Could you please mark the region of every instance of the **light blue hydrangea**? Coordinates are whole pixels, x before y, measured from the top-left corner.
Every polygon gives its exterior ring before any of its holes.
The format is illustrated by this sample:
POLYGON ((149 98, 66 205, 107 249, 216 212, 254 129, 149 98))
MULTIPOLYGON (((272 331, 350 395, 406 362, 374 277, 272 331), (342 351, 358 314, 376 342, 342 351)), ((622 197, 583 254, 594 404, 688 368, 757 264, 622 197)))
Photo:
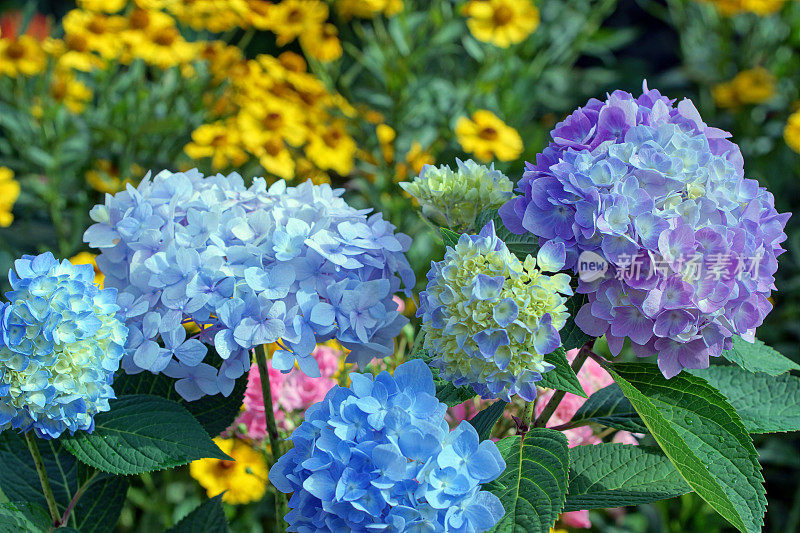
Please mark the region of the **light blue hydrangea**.
POLYGON ((454 533, 481 532, 492 528, 505 513, 497 496, 481 489, 481 485, 497 478, 506 467, 496 445, 490 439, 480 442, 476 430, 466 420, 450 433, 445 419, 446 405, 437 401, 431 370, 419 359, 399 365, 393 376, 384 371, 373 379, 370 375, 352 373, 350 388, 334 387, 323 400, 307 409, 305 420, 292 434, 293 447, 270 469, 269 480, 280 491, 293 494, 289 502, 290 512, 286 515, 287 531, 302 532, 446 531, 454 533))
POLYGON ((457 385, 469 385, 484 398, 502 398, 508 402, 515 393, 528 402, 536 398, 536 382, 542 379, 542 373, 551 370, 554 366, 544 361, 544 356, 556 350, 561 344, 559 330, 565 325, 568 313, 565 303, 571 293, 569 274, 561 273, 548 276, 542 272, 555 272, 563 267, 565 255, 563 243, 549 243, 541 248, 536 259, 529 255, 522 263, 495 234, 494 222, 489 222, 477 236, 462 235, 455 247, 447 247, 443 261, 431 263, 426 290, 420 294, 420 304, 417 315, 421 317, 425 348, 432 357, 431 365, 440 370, 441 376, 457 385))
POLYGON ((25 432, 32 430, 42 439, 58 438, 65 431, 94 430, 94 414, 109 410, 109 399, 115 398, 112 382, 115 372, 119 367, 128 330, 118 318, 119 307, 115 302, 117 292, 114 288, 100 289, 94 284, 94 271, 91 265, 73 265, 67 260, 59 262, 50 252, 37 256, 23 256, 9 273, 12 290, 6 293, 7 302, 0 303, 0 430, 13 429, 25 432))
POLYGON ((308 376, 320 376, 319 368, 311 353, 317 343, 334 338, 351 350, 350 359, 363 366, 373 358, 391 354, 393 339, 407 322, 391 298, 404 286, 407 295, 415 280, 404 254, 412 242, 408 236, 394 233, 395 228, 378 214, 366 217, 370 210, 354 210, 341 197, 342 191, 309 182, 290 188, 281 180, 268 189, 264 178, 255 178, 249 188, 237 173, 204 177, 195 170, 184 173, 163 172, 107 199, 90 212, 95 223, 83 236, 90 245, 101 250, 96 262, 106 277, 106 286, 116 287, 131 331, 122 365, 129 374, 145 370, 177 378, 176 389, 188 401, 214 393, 230 394, 235 380, 250 368, 250 350, 260 344, 279 342, 284 347, 273 354, 272 365, 286 373, 297 363, 308 376), (213 345, 222 362, 218 369, 206 356, 206 345, 213 345), (183 326, 193 326, 200 331, 187 335, 183 326))

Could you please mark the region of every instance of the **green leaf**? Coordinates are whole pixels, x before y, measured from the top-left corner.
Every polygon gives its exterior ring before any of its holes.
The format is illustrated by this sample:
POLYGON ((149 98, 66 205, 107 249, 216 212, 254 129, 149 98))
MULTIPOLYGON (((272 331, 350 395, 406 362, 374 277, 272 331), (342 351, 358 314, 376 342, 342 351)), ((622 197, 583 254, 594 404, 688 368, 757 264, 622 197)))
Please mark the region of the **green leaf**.
POLYGON ((445 228, 440 228, 441 233, 443 240, 445 246, 455 247, 458 242, 460 235, 449 229, 445 228))
POLYGON ((62 438, 65 447, 82 462, 106 472, 129 475, 137 474, 179 466, 200 458, 231 459, 216 446, 207 433, 186 409, 174 402, 152 395, 127 395, 111 401, 111 410, 96 415, 94 433, 79 432, 72 436, 62 438))
POLYGON ((114 528, 122 510, 130 483, 126 477, 99 472, 77 503, 74 511, 77 527, 82 533, 110 533, 114 528))
POLYGON ((542 380, 536 384, 540 387, 560 390, 574 394, 587 399, 587 395, 580 383, 577 376, 566 357, 566 352, 563 347, 559 347, 553 352, 544 357, 545 361, 555 366, 554 369, 542 374, 542 380))
POLYGON ((757 532, 761 530, 766 509, 765 490, 755 448, 739 416, 723 395, 702 379, 685 373, 666 380, 655 364, 621 363, 607 369, 639 414, 661 448, 690 486, 719 513, 739 530, 745 532, 757 532))
POLYGON ((704 379, 724 395, 740 416, 749 433, 764 433, 794 431, 800 431, 800 378, 787 374, 772 376, 762 373, 753 374, 734 366, 714 366, 703 370, 691 370, 692 374, 704 379))
POLYGON ((686 483, 669 460, 658 448, 615 443, 576 446, 570 449, 570 481, 565 505, 563 511, 569 511, 637 505, 674 497, 690 492, 691 488, 686 483))
POLYGON ((538 238, 529 232, 519 235, 513 233, 506 228, 497 210, 496 209, 482 211, 476 219, 475 230, 478 233, 489 221, 493 220, 495 224, 496 235, 505 243, 509 250, 513 253, 522 261, 529 255, 533 255, 535 257, 539 249, 538 238))
POLYGON ((569 350, 579 348, 592 339, 592 338, 584 333, 574 322, 574 318, 578 311, 588 300, 587 294, 576 294, 567 299, 566 304, 569 313, 569 317, 560 332, 562 346, 565 350, 569 350))
POLYGON ((772 376, 776 376, 792 370, 800 370, 800 365, 782 355, 756 338, 752 344, 734 335, 732 348, 722 352, 722 356, 735 364, 752 373, 761 372, 772 376))
POLYGON ((202 503, 173 527, 166 531, 170 533, 194 533, 200 531, 207 533, 223 533, 228 531, 227 521, 222 504, 222 493, 202 503))
POLYGON ((38 505, 27 502, 6 502, 0 504, 0 533, 18 533, 24 531, 28 532, 37 531, 49 531, 52 522, 47 510, 38 505))
POLYGON ((491 435, 492 430, 497 421, 502 415, 508 403, 502 400, 498 400, 482 410, 468 421, 476 430, 481 441, 488 439, 491 435))
MULTIPOLYGON (((424 348, 411 353, 408 359, 422 359, 429 367, 432 373, 436 390, 436 396, 439 401, 451 407, 457 405, 473 398, 476 396, 476 392, 469 386, 461 386, 457 387, 450 382, 439 377, 439 370, 430 366, 430 362, 432 358, 424 348)), ((422 340, 419 344, 422 345, 422 340)))
POLYGON ((519 436, 503 438, 497 445, 506 463, 506 469, 497 480, 484 486, 499 498, 505 508, 505 515, 491 531, 498 533, 548 533, 563 508, 568 483, 569 457, 567 439, 561 432, 542 428, 534 428, 527 433, 523 442, 519 436))
POLYGON ((592 394, 577 411, 571 421, 578 423, 595 423, 621 430, 637 433, 644 433, 648 431, 638 414, 617 384, 615 383, 603 388, 592 394))

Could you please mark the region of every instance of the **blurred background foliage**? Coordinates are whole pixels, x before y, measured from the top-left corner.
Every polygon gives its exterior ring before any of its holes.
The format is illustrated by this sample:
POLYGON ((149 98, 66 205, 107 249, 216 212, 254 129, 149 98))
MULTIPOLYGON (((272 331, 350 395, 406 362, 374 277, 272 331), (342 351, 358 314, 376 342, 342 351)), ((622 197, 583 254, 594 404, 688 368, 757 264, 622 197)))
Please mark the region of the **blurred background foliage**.
MULTIPOLYGON (((344 188, 351 205, 374 208, 415 239, 410 258, 422 284, 431 258, 442 252, 436 236, 419 217, 398 184, 419 172, 424 164, 453 164, 455 157, 492 161, 515 182, 525 163, 545 146, 553 125, 589 98, 618 88, 638 92, 643 80, 674 98, 693 97, 706 122, 732 132, 744 152, 746 173, 774 192, 779 210, 795 212, 800 203, 800 8, 798 0, 411 0, 110 0, 48 1, 0 0, 0 271, 5 271, 15 256, 52 250, 59 256, 92 260, 81 240, 92 204, 141 180, 148 170, 200 168, 203 172, 231 172, 299 182, 307 179, 344 188)), ((174 523, 204 497, 204 490, 185 468, 134 479, 118 531, 157 531, 174 523)), ((618 512, 591 512, 591 530, 621 532, 724 531, 727 526, 697 496, 693 495, 618 512)), ((800 530, 800 454, 796 437, 778 434, 758 441, 770 502, 765 531, 800 530)), ((797 216, 789 220, 787 252, 781 259, 774 311, 759 332, 760 338, 795 360, 800 360, 800 237, 797 216)), ((235 531, 258 531, 271 522, 272 505, 263 499, 259 504, 225 506, 235 531)))

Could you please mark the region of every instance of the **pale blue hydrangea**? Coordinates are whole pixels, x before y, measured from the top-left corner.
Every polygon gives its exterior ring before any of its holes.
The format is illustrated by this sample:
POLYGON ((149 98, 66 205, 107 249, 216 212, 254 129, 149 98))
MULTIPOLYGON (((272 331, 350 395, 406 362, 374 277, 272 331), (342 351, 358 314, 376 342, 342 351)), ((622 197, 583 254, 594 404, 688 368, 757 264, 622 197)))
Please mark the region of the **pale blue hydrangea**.
POLYGON ((250 368, 250 350, 260 344, 280 342, 284 349, 276 351, 271 364, 286 373, 296 364, 309 376, 319 376, 319 368, 311 353, 317 343, 334 338, 351 351, 350 359, 363 366, 373 358, 391 354, 393 339, 407 322, 391 298, 404 286, 407 294, 416 281, 404 254, 412 242, 378 214, 366 217, 370 210, 354 210, 341 197, 342 191, 309 182, 290 188, 281 180, 268 189, 264 178, 255 178, 249 188, 238 173, 205 177, 195 170, 184 173, 163 172, 107 199, 90 212, 95 224, 85 232, 85 241, 101 251, 96 264, 106 276, 106 286, 118 288, 131 332, 122 366, 129 374, 145 370, 177 378, 176 389, 186 399, 193 400, 207 394, 230 394, 235 380, 250 368), (209 364, 206 345, 213 345, 223 362, 218 369, 209 364), (183 326, 200 325, 201 331, 187 336, 183 326))
POLYGON ((118 318, 119 307, 115 302, 116 288, 99 289, 94 283, 94 273, 92 265, 72 265, 68 260, 58 261, 50 252, 37 256, 22 256, 8 274, 12 290, 6 293, 7 302, 0 303, 0 432, 10 428, 24 432, 32 430, 42 439, 58 438, 65 431, 94 430, 94 414, 109 410, 109 399, 115 398, 112 382, 115 372, 119 367, 128 330, 118 318))
POLYGON ((497 478, 506 467, 496 445, 490 439, 480 442, 475 427, 464 421, 451 433, 444 418, 447 407, 436 399, 433 379, 429 368, 419 359, 399 365, 393 376, 384 371, 373 379, 371 375, 352 373, 350 388, 333 387, 323 400, 307 409, 305 420, 292 434, 293 447, 270 469, 269 480, 280 492, 293 493, 289 503, 290 511, 286 516, 289 532, 432 532, 472 533, 490 530, 504 514, 503 506, 494 494, 481 490, 481 485, 497 478))

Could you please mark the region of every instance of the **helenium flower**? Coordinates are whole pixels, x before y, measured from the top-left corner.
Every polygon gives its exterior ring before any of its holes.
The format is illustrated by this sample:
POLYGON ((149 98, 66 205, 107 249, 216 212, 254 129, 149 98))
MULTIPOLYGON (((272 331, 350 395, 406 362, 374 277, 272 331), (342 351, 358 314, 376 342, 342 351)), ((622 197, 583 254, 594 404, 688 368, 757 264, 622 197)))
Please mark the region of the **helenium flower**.
POLYGON ((292 494, 286 519, 289 531, 301 532, 444 531, 460 533, 487 531, 505 514, 497 496, 481 489, 481 485, 497 478, 506 467, 496 445, 490 439, 480 442, 476 430, 466 421, 450 432, 445 418, 446 406, 436 399, 433 379, 429 368, 418 358, 398 366, 393 376, 384 371, 373 379, 371 375, 352 373, 350 388, 333 387, 323 400, 307 409, 305 421, 292 433, 293 446, 269 471, 269 480, 280 491, 292 494))
POLYGON ((424 347, 432 357, 431 365, 440 370, 441 376, 457 385, 469 385, 484 398, 502 398, 508 402, 515 393, 530 402, 536 397, 536 382, 542 379, 541 373, 553 369, 543 358, 561 345, 559 332, 568 317, 566 295, 572 294, 569 275, 561 273, 550 276, 542 273, 561 270, 565 255, 563 244, 553 242, 542 247, 536 259, 529 255, 522 263, 495 234, 494 222, 489 222, 477 236, 462 235, 455 247, 448 247, 442 261, 431 263, 426 290, 420 294, 420 306, 416 315, 423 317, 424 347))
POLYGON ((522 194, 499 209, 505 225, 515 233, 532 232, 543 243, 563 243, 567 253, 567 267, 577 271, 580 253, 595 252, 610 263, 606 276, 580 282, 577 291, 589 295, 576 317, 576 324, 590 336, 605 335, 613 354, 619 353, 625 337, 632 339, 634 351, 641 357, 658 353, 658 364, 666 377, 674 376, 684 368, 707 368, 710 358, 729 348, 733 334, 750 340, 772 307, 769 300, 785 235, 784 228, 789 215, 776 212, 773 196, 753 180, 744 178, 742 154, 726 132, 707 126, 689 99, 678 104, 645 85, 640 97, 616 90, 603 101, 593 99, 554 128, 551 143, 527 169, 516 190, 522 194))
POLYGON ((473 227, 477 216, 482 210, 498 208, 512 197, 513 183, 501 172, 494 169, 494 163, 488 166, 479 164, 471 160, 463 161, 456 159, 457 168, 454 172, 449 166, 444 165, 437 167, 425 164, 419 176, 410 181, 399 185, 420 202, 423 215, 439 225, 449 227, 457 231, 465 231, 473 227))
POLYGON ((204 177, 195 170, 184 173, 163 172, 111 197, 90 212, 94 222, 83 238, 101 251, 96 264, 106 276, 106 286, 118 288, 130 333, 122 366, 128 372, 151 371, 177 378, 176 389, 187 400, 231 391, 235 380, 250 368, 249 350, 260 344, 278 342, 284 347, 273 354, 272 365, 287 373, 297 364, 310 377, 320 376, 318 366, 311 354, 317 343, 334 338, 351 351, 350 358, 363 366, 374 357, 391 354, 392 340, 407 322, 391 297, 404 285, 407 294, 416 279, 404 255, 412 239, 400 233, 380 215, 352 208, 341 198, 342 191, 309 182, 290 188, 281 180, 268 189, 264 178, 255 178, 249 188, 237 173, 204 177), (213 345, 222 362, 220 366, 207 356, 207 345, 213 345), (184 326, 200 331, 187 336, 184 326))
POLYGON ((114 288, 99 289, 94 283, 94 271, 91 265, 72 265, 68 260, 58 261, 50 252, 36 256, 23 256, 9 273, 12 290, 6 293, 7 302, 0 303, 0 430, 13 429, 26 432, 32 429, 40 437, 48 439, 59 437, 64 431, 94 430, 94 414, 109 410, 109 399, 116 398, 112 386, 114 373, 119 367, 128 330, 118 318, 119 306, 114 302, 117 292, 114 288))

